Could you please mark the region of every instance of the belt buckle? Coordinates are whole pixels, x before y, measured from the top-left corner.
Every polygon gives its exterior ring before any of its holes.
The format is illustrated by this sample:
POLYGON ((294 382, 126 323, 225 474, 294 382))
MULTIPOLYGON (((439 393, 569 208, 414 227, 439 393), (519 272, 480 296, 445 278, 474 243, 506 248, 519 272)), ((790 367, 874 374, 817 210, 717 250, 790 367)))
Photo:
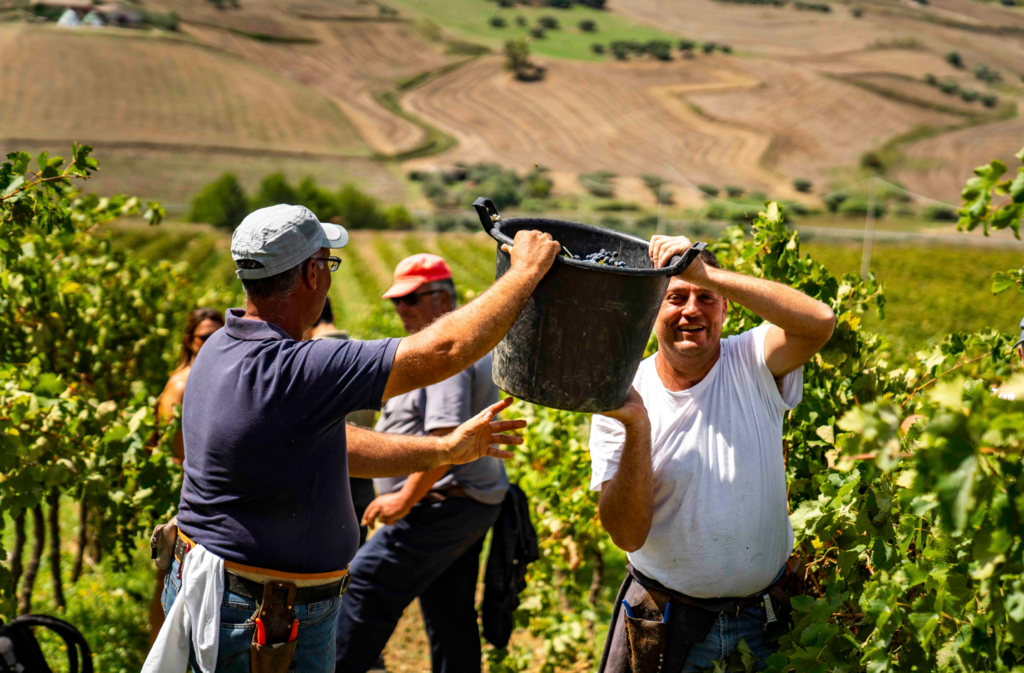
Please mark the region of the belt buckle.
POLYGON ((347 591, 349 587, 351 580, 351 572, 347 572, 341 580, 339 592, 339 596, 344 595, 347 591))

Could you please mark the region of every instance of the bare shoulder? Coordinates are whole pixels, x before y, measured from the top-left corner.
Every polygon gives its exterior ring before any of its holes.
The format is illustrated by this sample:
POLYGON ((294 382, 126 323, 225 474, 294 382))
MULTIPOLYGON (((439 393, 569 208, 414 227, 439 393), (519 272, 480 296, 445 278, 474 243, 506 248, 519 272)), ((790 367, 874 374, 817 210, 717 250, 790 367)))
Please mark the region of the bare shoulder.
POLYGON ((185 368, 174 373, 170 377, 161 394, 159 399, 161 407, 168 408, 173 405, 182 403, 185 388, 190 368, 185 368))

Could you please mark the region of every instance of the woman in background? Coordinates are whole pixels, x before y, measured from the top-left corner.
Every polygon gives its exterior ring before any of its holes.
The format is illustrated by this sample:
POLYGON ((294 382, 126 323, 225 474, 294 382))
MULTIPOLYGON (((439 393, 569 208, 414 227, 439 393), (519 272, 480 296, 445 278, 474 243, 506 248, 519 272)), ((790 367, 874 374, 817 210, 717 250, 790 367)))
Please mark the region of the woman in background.
MULTIPOLYGON (((224 319, 221 313, 211 308, 197 308, 190 313, 185 328, 178 363, 157 401, 157 417, 158 425, 164 425, 174 420, 175 406, 181 406, 187 379, 199 351, 207 339, 224 325, 224 319)), ((158 570, 155 592, 150 605, 150 645, 152 646, 164 620, 164 615, 161 603, 161 594, 163 590, 166 571, 158 570)), ((184 460, 183 436, 180 427, 173 437, 174 461, 180 465, 184 460)))

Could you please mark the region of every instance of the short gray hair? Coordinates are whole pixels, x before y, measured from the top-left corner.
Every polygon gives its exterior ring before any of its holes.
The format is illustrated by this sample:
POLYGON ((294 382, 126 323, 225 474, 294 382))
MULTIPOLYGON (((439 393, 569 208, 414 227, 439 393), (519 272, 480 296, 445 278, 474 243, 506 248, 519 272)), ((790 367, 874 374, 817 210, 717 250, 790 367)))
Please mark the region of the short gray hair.
MULTIPOLYGON (((269 277, 257 279, 242 279, 241 281, 247 298, 257 300, 275 298, 285 298, 293 292, 309 259, 306 259, 301 263, 287 270, 269 277)), ((236 261, 237 268, 248 269, 262 268, 262 263, 249 259, 241 259, 236 261)))

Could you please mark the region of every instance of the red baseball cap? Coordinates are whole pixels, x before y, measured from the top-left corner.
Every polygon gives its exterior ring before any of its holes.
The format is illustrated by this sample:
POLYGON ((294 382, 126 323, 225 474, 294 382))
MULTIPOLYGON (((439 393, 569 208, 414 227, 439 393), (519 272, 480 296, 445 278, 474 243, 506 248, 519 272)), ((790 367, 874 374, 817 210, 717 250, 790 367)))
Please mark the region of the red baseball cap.
POLYGON ((396 267, 394 271, 394 284, 382 296, 382 298, 392 298, 408 295, 424 284, 452 278, 451 270, 443 258, 436 255, 425 253, 420 253, 403 259, 396 267))

